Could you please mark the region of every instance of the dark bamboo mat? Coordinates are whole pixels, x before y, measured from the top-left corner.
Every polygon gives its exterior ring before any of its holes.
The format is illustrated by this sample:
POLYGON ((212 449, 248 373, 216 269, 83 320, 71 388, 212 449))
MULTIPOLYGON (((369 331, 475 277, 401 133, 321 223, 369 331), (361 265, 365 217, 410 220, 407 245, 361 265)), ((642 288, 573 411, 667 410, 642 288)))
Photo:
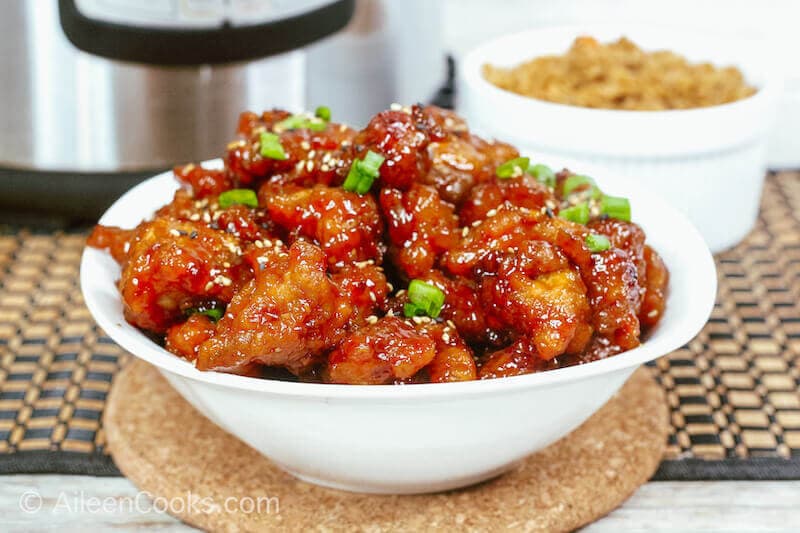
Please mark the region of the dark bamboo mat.
MULTIPOLYGON (((800 173, 784 172, 769 176, 764 192, 761 216, 757 227, 740 246, 717 257, 720 285, 717 303, 708 326, 688 345, 650 366, 666 390, 670 405, 672 428, 665 458, 655 479, 800 479, 800 238, 800 173)), ((119 473, 105 452, 101 415, 114 375, 130 358, 97 328, 83 304, 78 285, 78 267, 85 234, 16 232, 0 236, 0 473, 51 472, 111 475, 119 473)))

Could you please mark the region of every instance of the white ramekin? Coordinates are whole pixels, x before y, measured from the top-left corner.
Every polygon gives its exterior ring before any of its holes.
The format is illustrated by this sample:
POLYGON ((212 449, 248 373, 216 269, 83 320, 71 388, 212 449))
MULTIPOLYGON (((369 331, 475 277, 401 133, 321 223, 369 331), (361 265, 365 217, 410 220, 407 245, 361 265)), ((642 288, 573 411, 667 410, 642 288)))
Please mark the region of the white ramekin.
POLYGON ((459 109, 474 129, 515 145, 535 160, 566 159, 600 165, 633 179, 661 196, 688 215, 715 253, 736 244, 750 231, 757 217, 761 190, 766 170, 766 141, 780 87, 780 79, 762 54, 763 47, 760 42, 743 38, 738 40, 671 28, 635 26, 625 27, 604 24, 546 28, 505 36, 481 45, 466 55, 460 65, 459 109), (518 95, 493 86, 482 75, 482 65, 512 66, 541 55, 564 53, 578 35, 592 35, 604 43, 625 35, 646 50, 667 49, 683 55, 691 61, 710 61, 716 65, 736 65, 759 91, 750 98, 728 104, 700 109, 667 111, 625 111, 594 109, 557 104, 518 95))
MULTIPOLYGON (((198 411, 299 478, 322 485, 359 492, 384 493, 423 493, 470 485, 510 469, 516 462, 565 436, 600 408, 640 365, 679 348, 696 335, 710 315, 716 292, 716 272, 710 253, 698 232, 682 214, 626 179, 597 173, 598 182, 609 194, 629 196, 634 218, 647 231, 648 241, 661 254, 670 271, 669 299, 662 320, 641 346, 613 357, 583 365, 516 377, 459 383, 365 386, 294 383, 199 371, 190 363, 168 352, 125 321, 117 283, 121 270, 111 257, 101 250, 86 248, 81 261, 81 286, 88 309, 105 332, 130 353, 154 365, 198 411)), ((171 199, 177 184, 169 172, 141 183, 122 197, 102 216, 101 223, 131 228, 171 199)))

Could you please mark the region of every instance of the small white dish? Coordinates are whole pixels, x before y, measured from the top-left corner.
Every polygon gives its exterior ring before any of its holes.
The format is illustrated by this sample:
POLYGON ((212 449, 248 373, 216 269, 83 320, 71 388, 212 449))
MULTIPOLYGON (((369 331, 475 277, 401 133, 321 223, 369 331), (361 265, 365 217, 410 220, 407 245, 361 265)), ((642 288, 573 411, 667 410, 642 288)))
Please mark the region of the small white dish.
MULTIPOLYGON (((681 347, 698 333, 710 314, 716 294, 716 273, 713 260, 701 236, 684 216, 648 192, 632 186, 625 179, 594 172, 600 186, 610 194, 627 196, 631 200, 634 220, 640 223, 672 272, 667 307, 660 324, 639 348, 601 361, 529 375, 492 380, 439 384, 364 386, 294 383, 199 371, 192 364, 168 352, 124 320, 117 282, 121 270, 107 252, 86 247, 81 262, 81 285, 86 304, 99 325, 127 351, 156 366, 169 381, 198 411, 296 476, 316 484, 357 492, 402 494, 440 491, 473 484, 511 469, 516 462, 562 438, 593 414, 614 394, 638 366, 681 347)), ((121 197, 101 218, 100 223, 131 228, 170 200, 177 185, 169 171, 147 180, 121 197)))
POLYGON ((721 251, 736 244, 750 231, 757 217, 760 196, 766 169, 766 147, 781 82, 764 51, 769 48, 756 39, 723 37, 708 33, 659 26, 587 24, 578 26, 548 27, 505 36, 490 41, 469 52, 460 64, 459 109, 473 128, 512 144, 536 161, 566 158, 584 163, 601 165, 634 180, 653 191, 684 212, 701 232, 713 252, 721 251), (736 65, 759 91, 752 96, 733 103, 697 109, 665 111, 630 111, 586 108, 553 103, 523 96, 498 88, 483 78, 482 67, 486 64, 510 67, 539 56, 566 53, 576 36, 590 35, 605 43, 626 36, 645 50, 671 50, 694 62, 709 61, 719 66, 736 65))

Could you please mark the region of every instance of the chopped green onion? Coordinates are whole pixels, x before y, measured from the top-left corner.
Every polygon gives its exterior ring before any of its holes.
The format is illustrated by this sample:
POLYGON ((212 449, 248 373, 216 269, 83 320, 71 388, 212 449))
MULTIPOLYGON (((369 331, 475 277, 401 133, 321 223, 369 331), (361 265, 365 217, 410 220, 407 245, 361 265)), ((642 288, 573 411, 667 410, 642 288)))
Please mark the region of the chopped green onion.
POLYGON ((408 302, 403 305, 403 312, 405 317, 410 318, 416 316, 421 316, 426 314, 424 310, 413 303, 408 302))
POLYGON ((595 198, 600 194, 599 190, 596 185, 595 181, 590 177, 582 175, 572 175, 567 177, 563 185, 563 195, 567 196, 577 189, 587 185, 592 192, 592 197, 595 198))
POLYGON ((331 120, 331 111, 329 107, 325 106, 318 106, 315 111, 315 116, 327 122, 331 120))
POLYGON ((563 209, 561 209, 558 216, 563 219, 580 224, 585 224, 589 221, 590 215, 589 203, 583 202, 582 203, 563 209))
POLYGON ((543 164, 536 164, 528 167, 528 173, 535 177, 540 182, 549 187, 555 187, 556 183, 556 176, 552 169, 548 166, 543 164))
POLYGON ((598 234, 591 233, 586 236, 585 241, 586 245, 591 252, 601 252, 609 249, 611 245, 609 240, 606 236, 598 234))
POLYGON ((529 157, 520 157, 509 160, 497 167, 496 172, 497 177, 505 179, 520 176, 528 169, 530 162, 529 157))
POLYGON ((606 215, 612 218, 628 222, 631 220, 631 209, 629 199, 622 197, 618 197, 603 195, 600 203, 601 213, 606 215))
POLYGON ((404 305, 404 314, 407 316, 415 316, 419 311, 432 318, 438 317, 441 311, 445 298, 445 294, 438 287, 423 281, 415 279, 410 282, 408 289, 409 302, 413 305, 407 308, 404 305), (409 311, 413 311, 415 314, 409 315, 409 311))
POLYGON ((239 204, 254 208, 258 207, 258 201, 256 193, 250 189, 232 189, 219 194, 218 203, 221 208, 225 209, 233 205, 239 204))
POLYGON ((210 318, 213 322, 217 322, 224 314, 224 310, 220 308, 212 308, 202 309, 194 308, 190 308, 186 310, 186 314, 190 316, 195 314, 199 314, 204 315, 210 318))
POLYGON ((295 114, 277 123, 275 126, 275 131, 282 131, 298 129, 310 129, 313 131, 321 131, 325 130, 327 126, 327 122, 319 117, 311 116, 307 114, 295 114))
POLYGON ((370 150, 363 159, 358 159, 354 160, 349 171, 348 175, 343 184, 343 188, 347 191, 354 192, 360 195, 366 194, 370 189, 373 183, 380 175, 379 169, 385 160, 383 156, 370 150))
POLYGON ((260 132, 260 152, 263 157, 278 160, 286 160, 288 157, 281 144, 279 136, 273 133, 265 132, 260 132))

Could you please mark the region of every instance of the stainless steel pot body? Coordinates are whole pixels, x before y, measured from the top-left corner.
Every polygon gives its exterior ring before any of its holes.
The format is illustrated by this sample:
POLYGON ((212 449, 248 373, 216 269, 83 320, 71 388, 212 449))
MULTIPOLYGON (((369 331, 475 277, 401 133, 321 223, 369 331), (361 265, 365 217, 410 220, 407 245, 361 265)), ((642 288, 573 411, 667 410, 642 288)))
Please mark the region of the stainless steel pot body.
POLYGON ((258 61, 220 66, 165 67, 119 62, 91 55, 78 50, 66 38, 60 26, 56 0, 5 0, 0 18, 0 92, 0 167, 32 170, 89 173, 127 172, 161 168, 180 162, 218 156, 233 133, 238 114, 245 109, 259 110, 268 107, 303 108, 305 103, 305 57, 303 52, 295 51, 258 61))

